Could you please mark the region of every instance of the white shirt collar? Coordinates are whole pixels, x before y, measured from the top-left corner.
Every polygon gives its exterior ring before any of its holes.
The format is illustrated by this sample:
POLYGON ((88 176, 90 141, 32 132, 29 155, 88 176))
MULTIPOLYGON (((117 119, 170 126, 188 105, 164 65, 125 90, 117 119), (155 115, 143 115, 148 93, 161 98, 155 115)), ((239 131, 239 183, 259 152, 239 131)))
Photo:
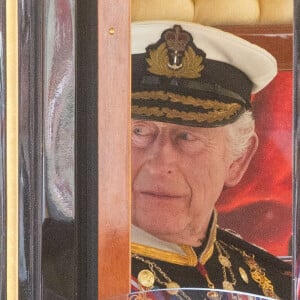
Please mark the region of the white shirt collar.
POLYGON ((161 240, 157 238, 149 233, 136 226, 132 224, 131 227, 131 242, 134 243, 154 248, 170 252, 172 252, 183 255, 185 254, 181 247, 179 245, 161 240))

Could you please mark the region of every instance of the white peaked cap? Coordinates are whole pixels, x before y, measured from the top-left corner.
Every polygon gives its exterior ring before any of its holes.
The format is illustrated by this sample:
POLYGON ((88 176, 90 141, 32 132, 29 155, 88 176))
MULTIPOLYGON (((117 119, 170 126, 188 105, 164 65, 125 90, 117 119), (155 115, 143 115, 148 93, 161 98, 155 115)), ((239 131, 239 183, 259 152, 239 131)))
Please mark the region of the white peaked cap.
POLYGON ((252 93, 256 93, 263 88, 274 78, 277 73, 277 64, 275 58, 268 52, 262 48, 234 35, 212 27, 200 25, 196 23, 176 21, 166 20, 168 21, 153 21, 133 22, 131 31, 132 49, 132 54, 136 54, 145 53, 146 47, 157 42, 161 37, 163 31, 174 26, 175 24, 180 25, 183 29, 191 34, 195 45, 206 53, 206 58, 212 60, 223 62, 231 65, 243 72, 253 84, 252 93))

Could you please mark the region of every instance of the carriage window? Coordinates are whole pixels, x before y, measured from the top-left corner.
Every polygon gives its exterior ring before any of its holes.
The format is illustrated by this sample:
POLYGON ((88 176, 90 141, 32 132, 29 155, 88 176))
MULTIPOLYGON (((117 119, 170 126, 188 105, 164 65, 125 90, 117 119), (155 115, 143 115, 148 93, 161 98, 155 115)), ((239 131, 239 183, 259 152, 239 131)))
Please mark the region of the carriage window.
MULTIPOLYGON (((298 264, 299 215, 297 183, 298 175, 297 96, 298 72, 293 73, 293 63, 298 64, 298 41, 293 32, 297 32, 299 20, 293 21, 292 1, 287 4, 253 4, 215 8, 207 1, 165 2, 153 0, 152 6, 146 6, 146 1, 124 1, 117 3, 89 0, 22 0, 18 9, 18 125, 17 151, 18 155, 17 217, 18 221, 18 297, 26 300, 97 299, 116 299, 126 293, 135 292, 132 299, 145 299, 149 296, 164 298, 173 293, 158 293, 156 289, 175 288, 174 297, 184 299, 221 297, 217 289, 235 290, 283 299, 297 267, 291 268, 291 262, 298 264), (183 290, 194 286, 209 289, 202 292, 183 290), (260 273, 260 281, 249 270, 254 267, 260 273), (268 289, 261 284, 261 280, 268 282, 268 289), (272 14, 277 8, 284 14, 272 14)), ((6 134, 0 130, 0 187, 0 231, 6 224, 6 168, 6 134)), ((0 123, 5 125, 5 50, 4 17, 0 20, 0 123)), ((5 288, 6 235, 2 233, 0 239, 0 287, 5 288)), ((5 5, 0 3, 0 16, 4 14, 5 5)), ((300 287, 291 287, 295 297, 300 287)), ((298 1, 294 1, 295 10, 299 9, 298 1)))

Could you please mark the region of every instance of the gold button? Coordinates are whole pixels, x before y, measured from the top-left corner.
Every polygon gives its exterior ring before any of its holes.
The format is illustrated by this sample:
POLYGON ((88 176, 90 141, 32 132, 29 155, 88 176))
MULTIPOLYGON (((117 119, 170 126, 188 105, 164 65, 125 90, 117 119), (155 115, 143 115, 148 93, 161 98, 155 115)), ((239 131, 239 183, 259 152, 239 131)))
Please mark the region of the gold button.
POLYGON ((143 287, 150 288, 152 287, 155 281, 155 278, 154 274, 150 271, 146 269, 140 271, 138 275, 138 281, 143 287))
POLYGON ((243 281, 247 284, 249 283, 249 281, 246 271, 241 267, 239 267, 239 272, 241 277, 243 281))

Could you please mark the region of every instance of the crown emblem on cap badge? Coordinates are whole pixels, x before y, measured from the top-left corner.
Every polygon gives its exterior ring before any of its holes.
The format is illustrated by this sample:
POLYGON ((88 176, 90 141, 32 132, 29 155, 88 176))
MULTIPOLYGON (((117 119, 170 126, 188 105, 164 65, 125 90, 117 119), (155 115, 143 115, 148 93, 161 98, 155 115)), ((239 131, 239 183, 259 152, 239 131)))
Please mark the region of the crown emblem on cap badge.
POLYGON ((160 40, 154 45, 148 46, 147 51, 148 56, 146 60, 149 66, 148 71, 152 73, 152 74, 165 76, 169 78, 173 77, 178 78, 197 78, 201 76, 201 72, 204 67, 203 62, 205 55, 200 49, 197 49, 193 42, 192 36, 186 31, 183 30, 180 25, 174 25, 174 27, 163 32, 160 40))

